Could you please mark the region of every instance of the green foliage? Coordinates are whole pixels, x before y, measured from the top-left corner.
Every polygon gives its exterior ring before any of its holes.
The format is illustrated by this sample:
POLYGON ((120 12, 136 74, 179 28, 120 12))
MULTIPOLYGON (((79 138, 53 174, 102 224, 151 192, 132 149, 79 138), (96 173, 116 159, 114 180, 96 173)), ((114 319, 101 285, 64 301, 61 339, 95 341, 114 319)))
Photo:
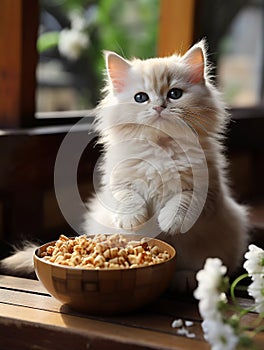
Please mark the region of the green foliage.
POLYGON ((57 1, 58 5, 63 7, 68 12, 73 10, 80 9, 80 10, 92 4, 94 4, 98 2, 99 1, 93 0, 54 0, 57 1))
POLYGON ((159 0, 137 0, 133 1, 129 0, 99 0, 99 9, 98 22, 100 37, 102 48, 115 51, 127 57, 135 56, 145 58, 156 55, 156 44, 159 10, 159 0))
MULTIPOLYGON (((87 28, 84 30, 89 37, 89 46, 83 50, 82 54, 76 62, 71 62, 72 73, 67 66, 67 68, 74 76, 78 75, 79 80, 87 76, 87 88, 94 93, 88 97, 83 86, 84 99, 89 99, 92 104, 96 103, 100 94, 99 93, 103 79, 102 73, 105 67, 102 50, 112 50, 128 58, 134 57, 145 58, 156 56, 156 45, 158 24, 159 8, 159 0, 51 0, 41 0, 41 6, 56 18, 60 19, 59 22, 69 26, 72 11, 76 11, 85 16, 87 20, 87 28)), ((49 50, 52 55, 52 48, 56 47, 58 43, 60 32, 46 32, 41 34, 38 40, 37 46, 40 53, 49 50)))
POLYGON ((159 0, 99 0, 98 5, 98 42, 96 43, 99 54, 97 61, 97 71, 101 72, 104 67, 104 62, 101 54, 102 50, 107 50, 114 51, 127 58, 137 57, 140 58, 156 57, 156 46, 158 25, 159 7, 159 0))
POLYGON ((46 51, 57 46, 58 44, 59 36, 59 32, 51 31, 49 32, 44 33, 38 38, 37 43, 37 48, 39 53, 45 52, 46 51))

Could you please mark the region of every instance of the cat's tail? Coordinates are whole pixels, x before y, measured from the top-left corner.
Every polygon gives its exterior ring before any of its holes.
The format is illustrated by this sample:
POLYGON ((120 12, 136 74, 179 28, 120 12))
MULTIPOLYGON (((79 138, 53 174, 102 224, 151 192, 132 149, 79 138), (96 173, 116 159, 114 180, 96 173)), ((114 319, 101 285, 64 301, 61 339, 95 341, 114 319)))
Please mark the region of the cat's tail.
POLYGON ((0 266, 5 272, 9 272, 13 274, 25 275, 30 274, 34 272, 34 264, 33 257, 34 253, 38 246, 32 243, 26 242, 28 243, 25 243, 22 249, 15 248, 13 255, 10 256, 0 261, 0 266))

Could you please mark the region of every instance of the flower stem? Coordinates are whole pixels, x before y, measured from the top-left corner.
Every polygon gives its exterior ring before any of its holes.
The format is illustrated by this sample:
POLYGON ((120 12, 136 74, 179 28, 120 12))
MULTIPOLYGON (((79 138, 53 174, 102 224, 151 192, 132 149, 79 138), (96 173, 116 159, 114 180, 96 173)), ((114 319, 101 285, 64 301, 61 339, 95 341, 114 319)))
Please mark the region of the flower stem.
POLYGON ((248 277, 248 275, 246 272, 245 274, 241 274, 243 275, 237 277, 232 283, 230 287, 230 294, 233 302, 236 307, 240 310, 244 310, 244 308, 240 307, 240 306, 237 301, 236 299, 235 292, 235 288, 237 287, 238 283, 239 283, 244 279, 248 277))

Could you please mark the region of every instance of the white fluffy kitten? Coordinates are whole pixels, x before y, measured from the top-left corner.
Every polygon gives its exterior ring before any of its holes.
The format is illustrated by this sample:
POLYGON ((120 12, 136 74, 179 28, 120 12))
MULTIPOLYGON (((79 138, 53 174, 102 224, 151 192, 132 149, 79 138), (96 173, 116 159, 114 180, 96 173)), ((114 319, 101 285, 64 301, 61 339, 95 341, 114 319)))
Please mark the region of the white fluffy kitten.
MULTIPOLYGON (((226 166, 221 140, 227 120, 227 116, 224 105, 218 92, 212 84, 208 72, 204 43, 200 42, 194 46, 183 56, 174 55, 170 57, 128 61, 113 52, 106 52, 108 80, 105 90, 106 96, 97 109, 95 126, 104 145, 104 155, 99 168, 101 182, 93 199, 89 204, 89 213, 85 219, 84 228, 86 233, 113 232, 134 232, 145 235, 158 237, 174 245, 177 251, 177 266, 175 275, 174 286, 177 290, 193 289, 195 285, 195 274, 203 265, 206 257, 220 257, 231 273, 235 271, 246 248, 248 223, 246 209, 234 201, 228 187, 225 170, 226 166)), ((21 252, 3 261, 3 266, 19 269, 21 252)), ((32 260, 32 246, 28 251, 28 265, 32 260)), ((96 167, 95 176, 99 175, 96 167)))
POLYGON ((195 274, 203 265, 206 257, 220 257, 229 269, 230 274, 234 272, 241 260, 247 241, 248 222, 246 209, 234 201, 228 187, 225 170, 226 166, 221 140, 228 117, 224 105, 218 92, 210 81, 204 43, 200 42, 194 46, 182 57, 174 55, 170 57, 127 61, 113 52, 106 52, 108 82, 105 90, 106 96, 97 109, 96 124, 105 152, 100 167, 102 182, 94 198, 90 203, 90 211, 85 223, 85 232, 103 232, 130 231, 152 236, 156 236, 174 245, 177 251, 177 269, 174 282, 176 289, 195 288, 195 274))

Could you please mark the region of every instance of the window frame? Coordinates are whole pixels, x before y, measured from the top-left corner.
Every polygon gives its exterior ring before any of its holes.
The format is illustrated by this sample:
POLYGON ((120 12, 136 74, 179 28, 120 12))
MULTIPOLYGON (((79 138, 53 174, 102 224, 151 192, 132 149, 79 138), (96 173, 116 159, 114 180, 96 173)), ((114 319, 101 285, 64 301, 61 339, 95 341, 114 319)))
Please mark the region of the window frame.
POLYGON ((35 94, 36 84, 35 73, 38 57, 36 48, 36 44, 38 29, 38 19, 39 9, 37 0, 1 0, 0 23, 0 94, 1 98, 0 109, 0 128, 11 128, 31 126, 33 123, 35 111, 35 94))

